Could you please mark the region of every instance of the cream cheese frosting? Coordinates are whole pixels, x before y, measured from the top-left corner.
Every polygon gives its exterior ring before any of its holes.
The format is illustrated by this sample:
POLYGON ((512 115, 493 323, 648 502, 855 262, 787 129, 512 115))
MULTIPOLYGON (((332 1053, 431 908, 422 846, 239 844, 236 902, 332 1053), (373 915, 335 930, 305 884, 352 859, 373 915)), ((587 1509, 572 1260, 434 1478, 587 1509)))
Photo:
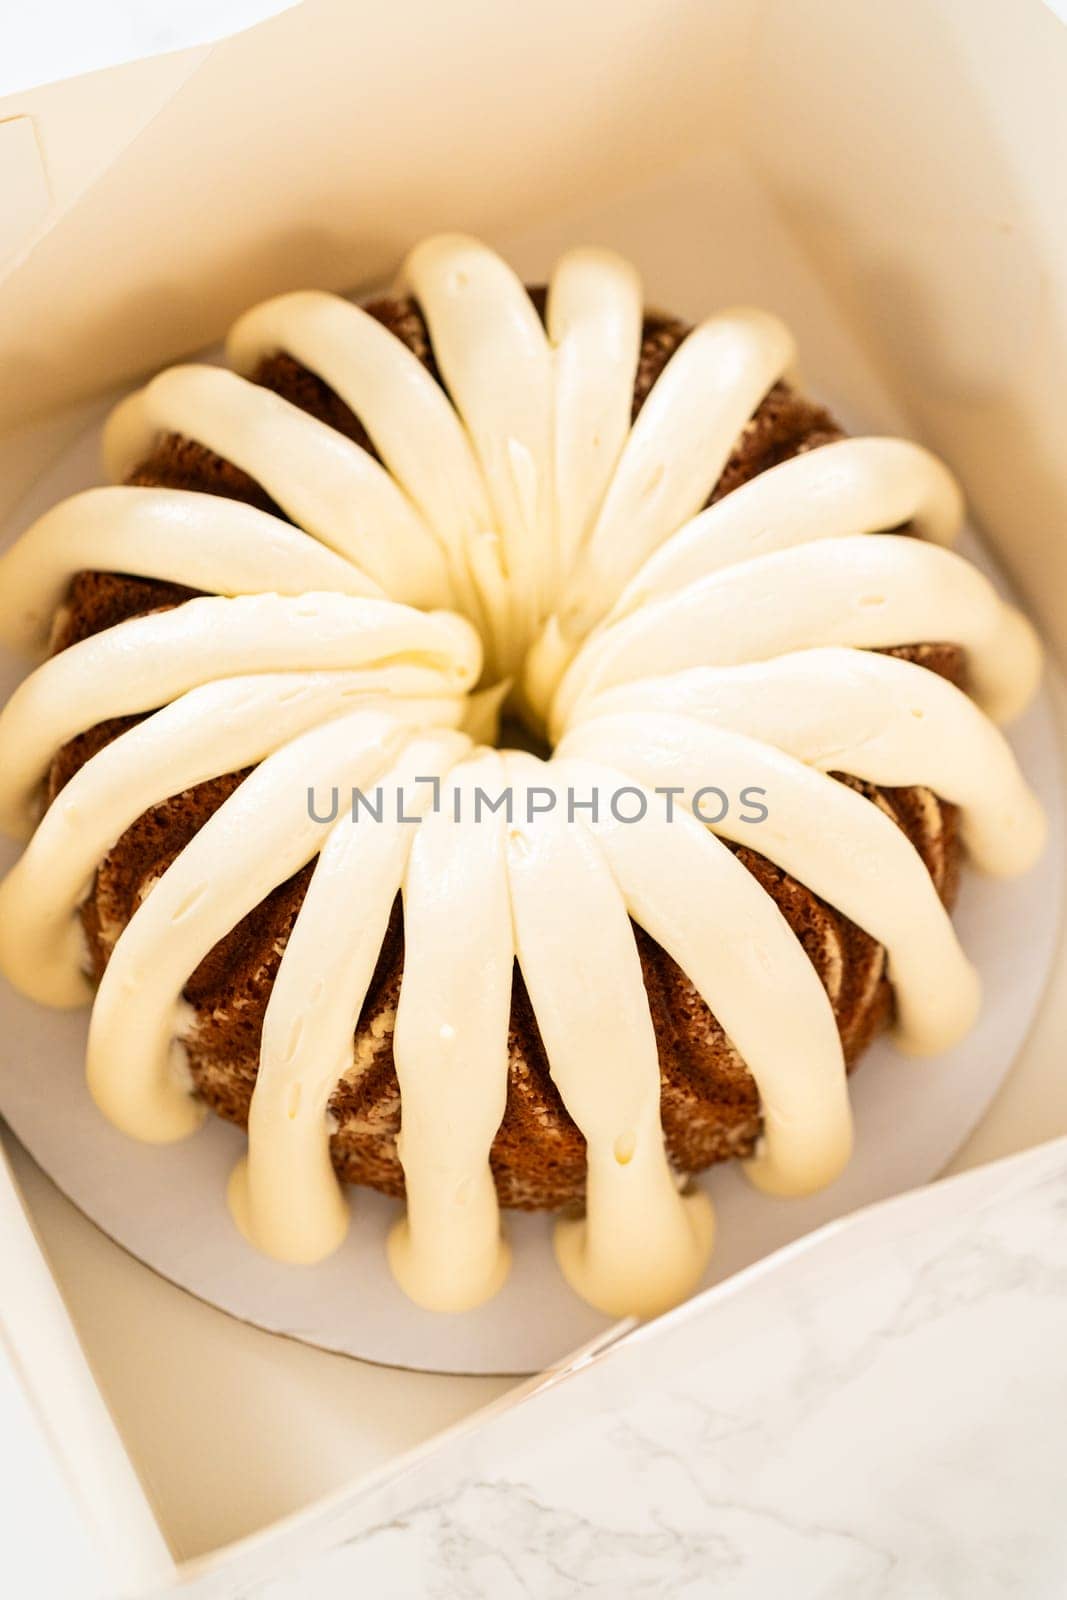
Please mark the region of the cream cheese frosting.
POLYGON ((565 807, 532 818, 520 799, 527 784, 559 787, 563 774, 522 753, 510 752, 504 758, 519 801, 507 838, 507 864, 517 956, 537 1019, 554 1083, 587 1144, 586 1214, 583 1220, 563 1219, 556 1225, 556 1255, 564 1275, 583 1297, 610 1314, 655 1314, 698 1285, 714 1233, 710 1203, 701 1191, 683 1197, 667 1162, 660 1120, 660 1074, 655 1037, 637 951, 620 885, 585 824, 569 822, 565 807))
POLYGON ((477 636, 467 623, 451 613, 425 613, 387 601, 313 592, 294 597, 265 593, 235 598, 202 597, 175 608, 137 617, 90 637, 49 658, 19 686, 0 715, 0 825, 17 834, 30 828, 33 798, 55 750, 77 734, 104 720, 157 708, 197 685, 244 673, 337 668, 361 672, 367 689, 402 694, 452 694, 474 687, 481 659, 477 636))
POLYGON ((591 721, 568 733, 559 746, 560 759, 573 755, 617 765, 623 758, 627 773, 652 790, 674 784, 685 795, 698 796, 709 772, 715 774, 715 785, 728 794, 755 789, 768 815, 754 818, 742 808, 731 808, 708 824, 712 830, 758 851, 862 927, 885 947, 897 1004, 897 1041, 914 1053, 936 1053, 956 1043, 974 1022, 979 999, 977 977, 960 948, 950 920, 923 862, 901 829, 861 795, 775 748, 750 737, 673 714, 651 716, 633 712, 591 721))
POLYGON ((551 705, 549 728, 556 739, 585 696, 617 684, 684 670, 699 664, 729 666, 829 644, 876 649, 936 637, 964 646, 974 694, 995 721, 1009 720, 1032 697, 1040 672, 1040 650, 1033 631, 1018 612, 1004 605, 985 576, 953 552, 907 537, 879 534, 807 544, 744 561, 657 599, 592 635, 561 679, 551 705))
POLYGON ((394 1052, 404 1111, 398 1151, 405 1175, 407 1210, 390 1235, 388 1255, 398 1282, 417 1303, 433 1310, 466 1310, 490 1297, 506 1278, 511 1256, 502 1232, 489 1155, 506 1103, 514 937, 506 861, 505 819, 498 811, 478 817, 477 794, 498 795, 506 779, 501 756, 494 750, 476 750, 452 769, 440 805, 417 831, 403 881, 405 971, 394 1033, 394 1052))
POLYGON ((203 594, 101 631, 38 665, 0 715, 0 823, 31 842, 0 888, 0 966, 24 992, 53 1005, 93 1002, 87 1078, 102 1112, 132 1136, 159 1143, 188 1135, 202 1119, 184 1060, 186 982, 206 953, 281 881, 315 863, 268 1002, 244 1160, 230 1182, 232 1212, 252 1244, 283 1261, 313 1262, 341 1244, 350 1214, 330 1158, 329 1098, 358 1067, 352 1037, 396 896, 403 902, 405 959, 394 1037, 407 1208, 387 1245, 396 1281, 418 1305, 453 1312, 481 1304, 505 1281, 510 1257, 488 1158, 506 1103, 512 970, 522 969, 556 1088, 588 1145, 586 1215, 557 1222, 556 1258, 573 1289, 606 1314, 656 1313, 701 1280, 715 1228, 706 1196, 683 1188, 664 1151, 657 1049, 631 923, 641 926, 685 972, 756 1079, 764 1131, 747 1176, 768 1194, 806 1194, 835 1178, 853 1138, 842 1048, 829 996, 779 908, 723 841, 745 844, 789 872, 885 946, 903 1048, 929 1053, 960 1039, 978 1007, 977 982, 918 852, 889 816, 832 775, 927 790, 960 807, 964 842, 978 867, 998 874, 1026 870, 1040 850, 1044 819, 995 723, 1013 716, 1034 693, 1041 656, 1030 625, 947 546, 961 524, 962 498, 951 472, 921 447, 887 438, 841 440, 793 458, 706 506, 740 431, 795 358, 790 332, 768 313, 744 308, 710 317, 681 343, 630 425, 643 321, 641 283, 632 265, 605 250, 571 250, 551 274, 543 323, 512 269, 476 239, 446 234, 417 246, 403 273, 424 314, 442 384, 370 314, 328 293, 284 294, 241 317, 226 346, 234 371, 194 364, 164 373, 119 406, 105 431, 107 469, 121 481, 165 434, 196 440, 254 478, 288 519, 201 493, 121 486, 90 490, 49 511, 0 561, 0 636, 19 649, 41 649, 73 575, 87 568, 167 580, 203 594), (253 768, 141 898, 92 996, 78 914, 99 863, 139 815, 200 782, 253 768), (252 381, 263 358, 280 352, 317 374, 361 420, 378 458, 252 381), (57 749, 101 721, 142 717, 83 764, 37 819, 42 780, 57 749), (549 759, 484 747, 508 693, 555 744, 549 759), (961 645, 975 698, 884 649, 929 639, 961 645), (381 821, 315 812, 307 789, 383 793, 381 821), (759 791, 763 810, 707 817, 695 799, 703 785, 759 791), (640 823, 570 800, 623 787, 645 805, 640 823), (683 794, 672 817, 651 803, 668 787, 683 794), (478 811, 478 797, 507 792, 511 807, 478 811))
POLYGON ((191 365, 168 370, 118 406, 107 423, 104 439, 105 463, 111 476, 119 480, 149 453, 158 435, 172 432, 196 440, 250 474, 298 525, 361 568, 394 598, 419 606, 447 606, 452 599, 442 545, 386 470, 356 444, 273 393, 221 368, 191 365))
POLYGON ((247 1160, 240 1166, 229 1191, 239 1221, 252 1243, 261 1243, 280 1260, 308 1263, 333 1252, 347 1231, 348 1209, 330 1159, 327 1110, 332 1091, 351 1066, 352 1038, 378 957, 415 828, 399 818, 416 815, 412 805, 428 803, 428 791, 418 780, 422 773, 444 774, 471 744, 456 731, 415 735, 397 747, 395 763, 379 778, 380 732, 362 713, 330 726, 338 758, 349 763, 355 755, 357 772, 341 769, 365 787, 377 781, 406 800, 403 808, 384 813, 380 828, 342 816, 321 843, 308 891, 282 956, 264 1020, 259 1067, 249 1115, 247 1160), (334 935, 354 903, 361 909, 356 925, 340 940, 334 935))
MULTIPOLYGON (((649 827, 633 827, 606 813, 593 827, 631 915, 682 968, 742 1054, 760 1092, 764 1129, 759 1153, 745 1165, 749 1178, 766 1192, 794 1194, 817 1190, 841 1171, 852 1149, 852 1127, 841 1042, 827 992, 775 902, 765 894, 744 866, 684 807, 670 819, 654 816, 649 827), (788 1010, 763 1003, 768 989, 791 996, 788 1010), (705 913, 709 904, 718 908, 714 920, 705 913)), ((608 793, 632 776, 621 768, 604 768, 561 755, 560 764, 579 791, 608 793)))
POLYGON ((112 571, 171 582, 229 597, 270 592, 297 597, 316 591, 384 598, 384 590, 355 566, 291 524, 237 501, 180 490, 111 487, 92 489, 65 500, 42 517, 5 558, 3 589, 0 593, 0 630, 9 644, 28 650, 41 645, 77 571, 112 571))

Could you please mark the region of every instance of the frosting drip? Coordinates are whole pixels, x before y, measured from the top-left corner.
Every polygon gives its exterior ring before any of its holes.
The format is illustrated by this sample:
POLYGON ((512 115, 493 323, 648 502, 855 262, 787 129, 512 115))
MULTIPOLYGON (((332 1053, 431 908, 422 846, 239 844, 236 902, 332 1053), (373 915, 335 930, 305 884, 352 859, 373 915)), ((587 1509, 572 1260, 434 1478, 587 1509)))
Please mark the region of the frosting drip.
MULTIPOLYGON (((750 1178, 769 1193, 802 1194, 821 1188, 841 1171, 851 1151, 852 1129, 841 1042, 828 996, 807 956, 776 905, 730 851, 684 809, 670 819, 656 817, 647 829, 630 827, 611 815, 599 818, 594 829, 632 917, 678 962, 744 1057, 766 1109, 761 1150, 745 1167, 750 1178), (783 1011, 765 1004, 768 988, 791 995, 791 1007, 783 1011), (715 920, 705 914, 709 904, 718 908, 715 920), (738 940, 736 929, 745 928, 746 938, 738 940)), ((628 774, 563 757, 560 764, 579 790, 612 792, 628 774)))
POLYGON ((777 905, 722 841, 744 843, 794 876, 884 946, 905 1048, 940 1050, 962 1036, 978 1005, 976 980, 919 854, 889 816, 830 774, 929 791, 959 806, 967 849, 985 871, 1025 871, 1042 845, 1042 814, 995 726, 1026 704, 1041 668, 1033 631, 978 572, 947 550, 963 511, 953 476, 922 448, 893 439, 849 439, 798 455, 706 506, 741 429, 794 359, 790 333, 767 313, 742 309, 712 317, 683 339, 630 426, 642 331, 642 288, 633 267, 605 250, 570 251, 550 277, 544 325, 512 270, 478 241, 449 234, 421 243, 406 262, 444 386, 371 314, 327 293, 284 294, 240 318, 227 343, 234 372, 196 365, 171 369, 118 407, 105 432, 108 470, 120 480, 167 434, 196 440, 254 478, 290 521, 232 501, 177 490, 109 487, 78 495, 41 518, 0 562, 0 633, 17 648, 40 648, 74 573, 87 568, 161 579, 205 594, 103 630, 37 666, 0 715, 0 823, 21 836, 32 831, 42 778, 65 741, 113 717, 143 717, 82 765, 48 807, 0 893, 0 966, 22 990, 52 1005, 90 999, 78 913, 100 863, 135 819, 170 797, 230 771, 253 769, 151 885, 120 934, 93 1001, 87 1076, 98 1105, 125 1132, 156 1143, 185 1136, 201 1119, 184 1063, 185 985, 206 954, 279 883, 316 862, 269 995, 246 1156, 229 1185, 232 1211, 251 1242, 283 1261, 317 1261, 343 1240, 350 1212, 331 1163, 328 1105, 336 1085, 360 1070, 352 1039, 396 896, 402 895, 406 953, 394 1036, 407 1210, 388 1240, 396 1280, 423 1307, 462 1311, 496 1292, 509 1265, 489 1157, 506 1101, 512 963, 519 961, 556 1086, 588 1149, 586 1216, 557 1223, 557 1260, 574 1290, 609 1314, 658 1312, 699 1283, 714 1232, 707 1198, 682 1191, 664 1152, 657 1050, 632 924, 642 927, 685 972, 756 1079, 764 1133, 747 1175, 769 1194, 807 1194, 839 1174, 852 1142, 842 1047, 828 993, 777 905), (253 381, 261 362, 280 351, 318 375, 361 420, 380 460, 253 381), (927 639, 962 645, 977 702, 924 668, 874 652, 927 639), (513 702, 556 743, 551 759, 485 748, 510 685, 513 702), (767 816, 707 820, 690 800, 703 784, 761 790, 767 816), (315 813, 307 789, 384 795, 379 821, 315 813), (567 801, 624 785, 647 802, 640 826, 567 801), (684 794, 670 821, 649 801, 666 786, 684 794), (508 791, 513 810, 478 809, 478 798, 508 791))
POLYGON ((0 886, 0 965, 25 993, 46 1004, 77 1007, 91 999, 92 988, 83 971, 84 951, 77 913, 97 866, 126 828, 151 807, 223 772, 257 764, 303 732, 350 712, 354 706, 387 710, 399 722, 415 726, 459 722, 463 707, 460 698, 419 699, 370 694, 364 674, 308 672, 225 678, 191 690, 111 742, 76 773, 46 813, 18 863, 0 886))
POLYGON ((671 714, 653 717, 630 713, 589 722, 565 736, 559 751, 618 765, 651 789, 674 784, 685 795, 697 795, 709 772, 727 795, 751 788, 760 796, 768 815, 754 822, 743 809, 728 809, 722 819, 708 823, 714 831, 758 851, 869 932, 886 950, 897 1002, 897 1042, 915 1053, 933 1053, 951 1047, 973 1023, 979 1000, 976 975, 960 949, 950 919, 917 852, 897 825, 854 791, 758 740, 671 714))
MULTIPOLYGON (((569 824, 564 808, 508 827, 507 860, 517 955, 538 1022, 554 1083, 587 1143, 586 1218, 556 1224, 556 1256, 567 1279, 585 1299, 609 1314, 656 1314, 697 1286, 712 1242, 711 1202, 701 1192, 682 1197, 666 1160, 659 1114, 660 1078, 656 1042, 633 935, 622 894, 600 849, 582 824, 569 824)), ((559 776, 528 756, 509 752, 503 760, 515 784, 519 813, 526 784, 560 786, 559 776)))
MULTIPOLYGON (((375 966, 415 829, 397 818, 417 815, 414 806, 428 798, 417 780, 423 772, 445 773, 470 745, 463 735, 454 732, 410 738, 381 782, 383 789, 402 796, 406 805, 384 814, 381 827, 342 817, 323 840, 302 910, 286 945, 265 1016, 258 1073, 249 1116, 247 1161, 238 1170, 230 1188, 237 1215, 248 1237, 284 1261, 308 1263, 320 1259, 338 1247, 348 1227, 348 1210, 330 1159, 326 1108, 338 1080, 351 1070, 352 1037, 375 966), (351 935, 339 940, 334 935, 355 902, 361 910, 351 935)), ((333 725, 337 757, 351 746, 357 753, 359 780, 364 784, 378 782, 379 730, 362 717, 333 725)))
POLYGON ((452 599, 442 547, 388 473, 357 445, 274 394, 228 371, 208 366, 188 366, 168 370, 118 406, 107 423, 104 439, 105 462, 112 478, 121 479, 149 454, 159 436, 173 433, 197 440, 252 476, 297 524, 360 568, 395 599, 419 606, 448 606, 452 599))
POLYGON ((481 666, 478 639, 469 625, 450 613, 426 614, 389 602, 312 593, 294 598, 266 594, 230 599, 201 597, 171 610, 138 617, 96 634, 50 658, 20 685, 0 715, 0 825, 18 835, 32 824, 32 800, 55 750, 81 731, 110 718, 153 709, 196 686, 236 674, 338 668, 360 673, 368 691, 415 695, 452 695, 472 687, 481 666))
POLYGON ((936 637, 964 646, 974 693, 994 720, 1009 720, 1033 694, 1040 672, 1040 650, 1032 629, 1018 613, 1001 603, 988 579, 954 553, 907 537, 881 534, 804 545, 745 561, 656 600, 593 635, 563 677, 552 703, 549 728, 556 739, 585 696, 614 685, 703 665, 741 664, 827 644, 875 649, 936 637))
POLYGON ((407 1213, 389 1237, 390 1262, 399 1283, 416 1302, 433 1310, 462 1310, 481 1303, 498 1289, 508 1271, 509 1253, 503 1238, 488 1154, 505 1110, 514 939, 506 869, 504 815, 494 812, 478 821, 475 805, 478 792, 496 796, 504 782, 504 768, 497 752, 481 750, 455 769, 443 792, 441 810, 428 817, 415 838, 404 881, 405 970, 394 1035, 394 1051, 404 1111, 399 1153, 406 1177, 407 1213))

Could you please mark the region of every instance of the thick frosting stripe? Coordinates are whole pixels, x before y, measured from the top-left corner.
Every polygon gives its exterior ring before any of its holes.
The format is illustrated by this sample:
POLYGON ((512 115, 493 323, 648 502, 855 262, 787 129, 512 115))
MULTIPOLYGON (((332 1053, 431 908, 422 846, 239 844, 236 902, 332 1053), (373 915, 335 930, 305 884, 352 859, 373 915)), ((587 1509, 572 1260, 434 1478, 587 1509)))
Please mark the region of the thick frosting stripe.
POLYGON ((556 685, 584 639, 611 608, 623 587, 653 552, 707 501, 743 428, 764 396, 794 358, 794 345, 788 330, 774 317, 759 310, 741 309, 708 319, 685 338, 654 385, 628 437, 593 530, 560 591, 556 607, 530 650, 524 666, 523 693, 526 706, 543 719, 556 685))
POLYGON ((491 560, 500 556, 488 500, 466 433, 443 391, 416 356, 369 313, 335 295, 312 291, 286 294, 258 306, 238 320, 228 336, 226 350, 229 361, 241 373, 251 378, 264 358, 282 350, 325 381, 363 423, 384 465, 406 492, 447 551, 453 581, 467 615, 484 621, 480 598, 473 582, 468 556, 471 545, 486 545, 491 560))
POLYGON ((252 1242, 277 1260, 315 1263, 338 1247, 348 1228, 349 1210, 330 1159, 327 1107, 338 1081, 353 1071, 353 1035, 373 975, 416 828, 401 818, 417 816, 432 796, 422 774, 444 774, 470 745, 463 734, 448 732, 411 738, 393 766, 378 779, 383 797, 382 821, 342 815, 323 843, 302 907, 283 954, 264 1018, 259 1068, 250 1108, 248 1152, 231 1179, 230 1196, 236 1218, 252 1242), (358 903, 359 917, 350 922, 350 908, 358 903), (346 926, 346 938, 336 938, 337 927, 346 926), (393 804, 398 795, 404 800, 402 811, 393 804))
POLYGON ((505 1110, 514 947, 506 865, 504 814, 477 811, 479 792, 494 799, 504 788, 504 768, 496 751, 479 751, 454 770, 442 789, 441 807, 418 827, 404 882, 405 963, 393 1041, 403 1109, 398 1151, 405 1175, 407 1212, 390 1234, 389 1257, 395 1277, 410 1298, 428 1309, 456 1311, 479 1305, 498 1290, 510 1266, 488 1154, 505 1110))
POLYGON ((986 577, 954 553, 907 537, 881 534, 806 545, 757 558, 700 580, 611 625, 588 641, 565 675, 552 705, 551 732, 556 738, 587 696, 618 684, 702 665, 732 665, 826 644, 877 649, 937 638, 966 648, 969 673, 978 700, 995 720, 1008 720, 1030 699, 1040 675, 1040 649, 1029 623, 1000 599, 986 577))
MULTIPOLYGON (((759 1089, 764 1136, 757 1156, 746 1165, 747 1174, 761 1189, 774 1194, 806 1194, 823 1187, 841 1173, 852 1149, 852 1126, 841 1041, 831 1005, 814 967, 777 906, 737 858, 688 812, 679 809, 670 821, 655 814, 655 797, 647 796, 652 812, 647 824, 628 826, 603 810, 593 829, 633 918, 680 965, 744 1060, 759 1089), (789 1007, 766 1005, 766 994, 789 995, 789 1007)), ((579 793, 609 795, 628 782, 625 772, 562 759, 559 765, 579 793)))
POLYGON ((111 479, 119 481, 148 456, 159 437, 174 433, 197 441, 253 477, 295 522, 371 576, 388 594, 408 604, 429 607, 449 605, 452 599, 443 550, 408 499, 374 457, 336 431, 270 391, 221 368, 191 365, 167 370, 118 406, 107 422, 104 439, 105 462, 111 479))
POLYGON ((463 703, 459 697, 422 700, 374 695, 364 674, 306 673, 227 678, 193 689, 113 740, 78 770, 46 812, 22 856, 0 886, 0 967, 20 990, 42 1003, 73 1007, 91 1000, 92 986, 84 971, 84 938, 76 915, 97 867, 126 828, 155 805, 204 781, 257 763, 296 736, 355 709, 385 710, 398 722, 421 725, 458 723, 463 703))
POLYGON ((713 489, 744 426, 764 396, 795 357, 792 336, 778 319, 759 310, 743 309, 714 316, 693 330, 675 352, 651 391, 628 438, 587 547, 564 589, 561 619, 564 635, 580 639, 609 607, 622 586, 663 540, 699 509, 713 489))
POLYGON ((631 264, 607 251, 580 249, 565 254, 555 268, 548 291, 546 325, 555 360, 555 476, 562 573, 569 572, 589 536, 629 434, 633 394, 642 338, 642 285, 631 264))
POLYGON ((118 939, 98 988, 90 1027, 87 1068, 90 1091, 103 1113, 122 1130, 147 1142, 166 1143, 185 1136, 201 1122, 204 1109, 192 1098, 182 1070, 180 1007, 182 989, 205 955, 277 886, 306 864, 321 846, 330 825, 316 821, 305 801, 307 786, 369 787, 408 737, 409 729, 388 714, 360 711, 302 735, 265 760, 211 816, 142 901, 118 939))
POLYGON ((237 501, 185 491, 124 487, 90 489, 59 504, 38 520, 0 560, 0 638, 14 648, 28 650, 45 645, 51 623, 77 571, 94 570, 158 579, 225 596, 271 592, 297 596, 317 590, 384 599, 383 590, 363 572, 292 525, 237 501))
POLYGON ((232 675, 305 669, 364 669, 369 689, 416 695, 453 695, 471 688, 479 675, 480 651, 476 634, 461 618, 447 613, 425 614, 391 602, 325 593, 291 597, 198 598, 166 612, 137 617, 85 639, 48 660, 20 685, 0 715, 0 826, 18 834, 29 827, 33 796, 55 751, 75 735, 110 718, 151 710, 200 684, 232 675))
POLYGON ((680 714, 755 738, 825 772, 840 771, 885 787, 923 786, 960 807, 963 838, 976 865, 992 874, 1009 875, 1028 870, 1042 851, 1046 825, 1039 802, 1024 780, 1007 741, 961 690, 921 665, 877 653, 827 647, 735 667, 698 668, 623 685, 602 694, 581 706, 580 722, 619 712, 680 714))
POLYGON ((651 716, 634 713, 602 718, 572 730, 560 744, 560 757, 576 756, 620 767, 648 788, 677 785, 685 801, 710 785, 732 797, 755 791, 768 816, 749 821, 750 812, 738 804, 710 824, 715 832, 761 853, 861 927, 885 947, 897 1001, 897 1041, 911 1053, 930 1054, 949 1048, 972 1026, 979 1003, 978 977, 966 959, 925 865, 901 827, 852 789, 751 738, 676 715, 651 716))
POLYGON ((527 786, 557 785, 557 772, 527 756, 508 751, 503 764, 517 791, 515 819, 508 828, 507 859, 517 956, 537 1019, 553 1080, 568 1111, 587 1141, 586 1217, 580 1221, 563 1220, 556 1225, 556 1255, 564 1275, 580 1295, 606 1314, 656 1314, 696 1287, 710 1251, 713 1227, 710 1205, 703 1193, 681 1196, 666 1158, 659 1110, 660 1076, 656 1043, 634 937, 622 897, 599 847, 584 826, 568 824, 565 804, 529 823, 521 796, 527 786))
POLYGON ((609 620, 615 621, 663 595, 675 592, 717 571, 766 554, 810 542, 889 530, 910 522, 918 534, 936 543, 949 544, 959 531, 963 515, 962 495, 954 478, 937 458, 916 444, 891 438, 843 439, 791 458, 757 476, 693 518, 659 546, 625 587, 612 609, 609 620))
POLYGON ((442 235, 420 243, 405 261, 403 274, 420 305, 430 331, 437 364, 479 460, 499 531, 512 612, 512 649, 503 669, 509 673, 517 662, 522 645, 547 611, 558 580, 559 559, 554 472, 554 371, 546 333, 521 282, 503 261, 479 242, 462 235, 442 235))

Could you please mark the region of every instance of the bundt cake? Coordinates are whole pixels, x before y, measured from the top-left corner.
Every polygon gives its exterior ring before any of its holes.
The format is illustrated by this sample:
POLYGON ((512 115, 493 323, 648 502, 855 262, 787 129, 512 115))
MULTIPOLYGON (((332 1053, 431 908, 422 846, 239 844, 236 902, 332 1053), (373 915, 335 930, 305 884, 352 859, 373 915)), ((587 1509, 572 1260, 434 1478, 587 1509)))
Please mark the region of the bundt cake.
POLYGON ((946 549, 962 518, 955 480, 925 449, 893 438, 850 439, 795 386, 790 333, 771 314, 734 309, 694 327, 644 309, 637 273, 608 251, 572 250, 543 289, 530 289, 476 240, 444 235, 415 248, 396 294, 359 306, 324 293, 285 294, 242 317, 228 339, 230 368, 191 364, 166 371, 116 409, 104 435, 110 486, 73 496, 31 527, 0 565, 0 621, 13 645, 52 651, 13 695, 0 722, 1 820, 30 843, 0 890, 0 963, 14 984, 45 1004, 92 1004, 87 1080, 101 1111, 134 1138, 167 1142, 192 1132, 207 1109, 248 1128, 248 1154, 231 1181, 231 1208, 249 1240, 281 1260, 313 1262, 337 1246, 349 1222, 342 1182, 407 1197, 388 1248, 398 1282, 422 1306, 463 1310, 492 1295, 508 1268, 500 1206, 558 1210, 556 1256, 574 1290, 608 1313, 657 1311, 698 1282, 712 1241, 711 1207, 686 1177, 731 1156, 769 1193, 804 1194, 831 1181, 851 1152, 846 1070, 887 1023, 910 1051, 941 1051, 969 1028, 978 987, 948 918, 962 849, 990 872, 1023 871, 1041 849, 1042 814, 995 725, 1024 706, 1041 670, 1034 634, 977 570, 946 549))

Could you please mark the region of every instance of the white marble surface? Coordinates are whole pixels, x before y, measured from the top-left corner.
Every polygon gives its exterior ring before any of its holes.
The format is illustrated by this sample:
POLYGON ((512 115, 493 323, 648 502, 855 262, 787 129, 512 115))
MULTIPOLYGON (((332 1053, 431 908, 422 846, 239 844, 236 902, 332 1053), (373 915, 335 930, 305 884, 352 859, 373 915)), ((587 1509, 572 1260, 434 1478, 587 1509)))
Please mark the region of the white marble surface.
POLYGON ((435 1600, 716 1595, 716 1600, 908 1600, 1061 1597, 1067 1590, 1067 1164, 1067 1139, 882 1205, 796 1245, 616 1344, 572 1372, 462 1428, 388 1475, 311 1513, 300 1526, 251 1543, 193 1579, 190 1593, 232 1600, 287 1600, 355 1594, 435 1600))

